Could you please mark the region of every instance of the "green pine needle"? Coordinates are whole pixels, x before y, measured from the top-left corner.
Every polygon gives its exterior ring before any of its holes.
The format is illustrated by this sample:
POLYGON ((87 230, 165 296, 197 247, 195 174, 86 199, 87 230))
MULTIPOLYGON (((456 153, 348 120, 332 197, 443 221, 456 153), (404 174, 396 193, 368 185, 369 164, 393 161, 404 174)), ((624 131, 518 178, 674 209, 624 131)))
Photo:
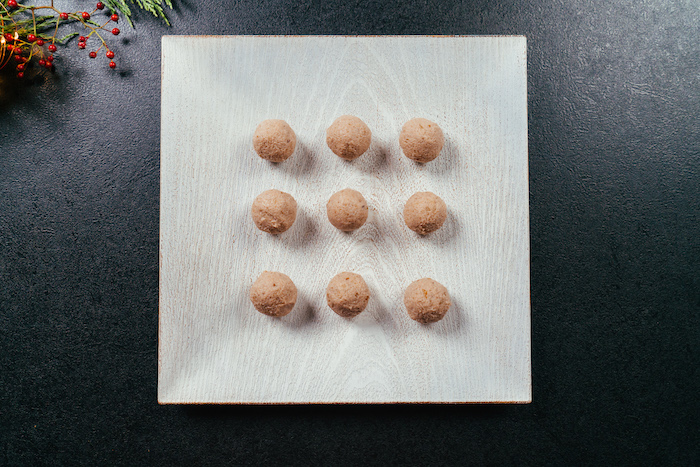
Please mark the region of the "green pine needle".
POLYGON ((133 24, 131 19, 132 13, 129 3, 143 10, 149 12, 158 18, 161 18, 169 27, 170 24, 163 7, 165 6, 172 9, 172 0, 105 0, 105 4, 113 11, 121 13, 127 20, 129 24, 133 27, 133 24))
MULTIPOLYGON (((151 13, 156 17, 161 19, 170 27, 170 23, 165 12, 164 7, 172 9, 172 0, 103 0, 111 11, 120 13, 121 17, 126 19, 130 26, 134 26, 131 18, 133 13, 130 4, 151 13)), ((7 9, 7 0, 0 0, 5 7, 2 14, 3 20, 12 17, 16 20, 12 23, 3 21, 0 25, 0 32, 4 33, 6 30, 17 31, 21 34, 25 34, 34 29, 32 17, 19 19, 18 15, 24 15, 27 10, 16 10, 12 11, 7 9)), ((55 27, 57 21, 57 17, 52 15, 40 15, 36 14, 36 32, 43 32, 55 27)), ((61 41, 69 39, 78 33, 65 36, 61 41)), ((97 23, 92 20, 88 20, 93 26, 100 27, 97 23)))
POLYGON ((74 32, 69 34, 68 34, 56 40, 57 43, 63 44, 73 37, 74 37, 80 34, 78 32, 74 32))

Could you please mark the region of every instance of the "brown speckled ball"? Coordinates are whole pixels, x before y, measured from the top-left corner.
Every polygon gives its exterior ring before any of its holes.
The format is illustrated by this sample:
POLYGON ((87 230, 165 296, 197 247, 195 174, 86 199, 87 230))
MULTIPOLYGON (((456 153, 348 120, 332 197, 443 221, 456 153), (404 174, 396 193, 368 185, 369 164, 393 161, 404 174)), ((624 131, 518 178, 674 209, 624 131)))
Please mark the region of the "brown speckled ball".
POLYGON ((367 151, 371 143, 371 130, 362 120, 357 117, 348 115, 344 115, 335 120, 327 130, 326 135, 326 141, 328 146, 335 154, 344 159, 351 160, 358 158, 367 151))
POLYGON ((403 214, 406 225, 412 230, 421 235, 425 235, 437 230, 442 226, 446 219, 447 213, 447 208, 445 202, 438 196, 431 192, 417 192, 409 198, 404 208, 403 214))
POLYGON ((297 288, 289 277, 283 273, 264 271, 253 284, 250 291, 250 299, 257 311, 270 316, 277 317, 285 316, 291 312, 297 300, 297 288))
POLYGON ((427 163, 437 158, 444 144, 444 136, 440 127, 435 123, 429 120, 422 118, 415 118, 405 123, 400 134, 399 141, 400 146, 405 156, 419 163, 427 163))
POLYGON ((429 278, 425 278, 414 281, 405 289, 404 302, 409 316, 414 320, 426 324, 436 322, 443 318, 451 306, 451 302, 449 294, 446 288, 441 284, 429 278))
POLYGON ((366 221, 368 217, 368 206, 366 201, 362 194, 355 190, 347 188, 332 195, 327 203, 327 216, 332 225, 343 231, 352 231, 361 227, 366 221))
POLYGON ((259 229, 270 234, 279 234, 288 230, 293 224, 296 218, 297 210, 297 203, 291 195, 278 190, 272 189, 264 192, 257 196, 253 202, 251 211, 254 222, 259 229))
POLYGON ((272 162, 281 162, 286 160, 293 154, 296 144, 296 135, 290 126, 283 120, 272 119, 270 120, 265 120, 258 125, 253 136, 253 145, 257 154, 262 158, 272 162))
POLYGON ((334 312, 343 317, 350 318, 356 316, 366 308, 370 297, 370 291, 364 279, 358 274, 347 272, 342 272, 331 279, 327 289, 327 301, 328 305, 334 312))

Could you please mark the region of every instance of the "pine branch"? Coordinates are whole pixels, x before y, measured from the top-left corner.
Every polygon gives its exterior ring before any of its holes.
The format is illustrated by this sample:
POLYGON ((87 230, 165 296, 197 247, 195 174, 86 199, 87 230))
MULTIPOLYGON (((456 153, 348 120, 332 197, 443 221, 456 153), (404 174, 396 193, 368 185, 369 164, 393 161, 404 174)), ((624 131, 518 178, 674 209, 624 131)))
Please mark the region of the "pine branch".
POLYGON ((133 27, 133 23, 131 19, 132 11, 129 4, 134 5, 139 8, 151 13, 156 17, 162 19, 169 27, 170 24, 163 7, 167 7, 172 9, 172 0, 105 0, 105 4, 113 11, 121 13, 127 20, 129 24, 133 27))
MULTIPOLYGON (((56 22, 56 17, 49 15, 36 15, 36 25, 37 31, 41 31, 45 30, 54 26, 56 22)), ((20 20, 16 20, 13 27, 14 28, 19 31, 29 30, 33 28, 33 21, 31 17, 20 20)))
POLYGON ((57 43, 64 44, 71 38, 79 35, 79 33, 75 32, 71 33, 70 33, 60 38, 57 38, 56 41, 57 43))
POLYGON ((0 0, 0 70, 9 64, 11 59, 16 62, 17 78, 22 79, 29 70, 30 63, 36 63, 39 67, 55 70, 54 55, 57 50, 56 44, 64 44, 74 37, 80 35, 80 39, 77 45, 81 49, 88 47, 88 41, 91 37, 88 56, 93 59, 97 57, 97 53, 104 48, 106 57, 110 60, 108 66, 113 69, 118 66, 114 61, 115 54, 103 36, 110 33, 115 36, 120 34, 119 28, 107 25, 125 19, 133 28, 132 15, 135 9, 143 9, 170 25, 164 8, 172 8, 172 0, 102 0, 97 3, 92 11, 74 11, 70 12, 58 10, 52 3, 46 5, 47 0, 40 0, 38 5, 34 4, 26 5, 17 0, 0 0), (74 29, 80 29, 85 35, 74 31, 59 38, 58 33, 66 23, 74 25, 74 29), (112 13, 104 17, 105 12, 92 18, 100 10, 104 10, 106 5, 112 13))

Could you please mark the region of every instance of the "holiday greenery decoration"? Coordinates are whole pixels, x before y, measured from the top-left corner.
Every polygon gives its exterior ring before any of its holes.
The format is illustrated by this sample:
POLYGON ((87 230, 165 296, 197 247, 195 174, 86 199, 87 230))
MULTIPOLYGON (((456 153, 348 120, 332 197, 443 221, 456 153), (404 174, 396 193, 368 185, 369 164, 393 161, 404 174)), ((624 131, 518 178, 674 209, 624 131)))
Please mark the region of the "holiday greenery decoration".
POLYGON ((78 45, 79 49, 89 49, 88 56, 93 59, 98 57, 99 53, 104 52, 110 68, 116 68, 115 53, 108 45, 106 39, 110 35, 119 35, 120 30, 116 25, 122 17, 133 27, 131 5, 151 13, 169 23, 163 7, 172 8, 171 0, 104 0, 97 3, 92 11, 82 11, 64 12, 55 8, 52 0, 50 4, 24 5, 15 0, 0 0, 0 69, 11 64, 15 66, 18 78, 22 79, 33 65, 50 70, 54 70, 54 55, 59 45, 66 44, 72 37, 79 36, 78 45), (72 31, 62 36, 58 34, 67 24, 75 27, 72 31), (74 29, 80 29, 83 35, 74 29))

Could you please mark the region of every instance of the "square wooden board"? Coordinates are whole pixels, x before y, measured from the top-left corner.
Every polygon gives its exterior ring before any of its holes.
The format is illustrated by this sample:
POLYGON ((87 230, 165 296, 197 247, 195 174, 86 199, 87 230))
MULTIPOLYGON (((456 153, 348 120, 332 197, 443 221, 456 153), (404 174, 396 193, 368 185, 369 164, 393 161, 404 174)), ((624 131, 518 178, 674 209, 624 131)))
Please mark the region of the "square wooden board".
POLYGON ((158 395, 159 403, 260 403, 529 402, 531 398, 526 53, 525 37, 323 37, 271 36, 195 37, 165 36, 162 42, 162 81, 159 344, 158 395), (251 284, 264 269, 288 273, 300 290, 295 310, 285 318, 271 318, 254 311, 248 297, 251 284), (428 326, 409 320, 402 301, 403 291, 411 281, 428 276, 447 286, 454 304, 443 321, 428 326), (249 211, 255 196, 273 187, 294 195, 300 212, 290 231, 275 237, 256 230, 249 211), (420 166, 401 155, 397 135, 405 121, 420 116, 439 123, 447 139, 439 159, 420 166), (364 276, 373 294, 367 310, 353 320, 341 319, 326 306, 325 289, 329 280, 340 271, 354 271, 364 276), (333 155, 325 144, 325 129, 343 113, 363 118, 374 134, 370 151, 354 162, 346 162, 333 155), (285 119, 299 138, 294 156, 282 164, 271 164, 254 155, 251 138, 258 122, 270 118, 285 119), (422 238, 404 226, 401 209, 415 191, 431 191, 444 198, 450 214, 442 230, 422 238), (366 226, 351 234, 339 232, 326 220, 325 203, 333 193, 348 186, 363 193, 372 211, 366 226))

